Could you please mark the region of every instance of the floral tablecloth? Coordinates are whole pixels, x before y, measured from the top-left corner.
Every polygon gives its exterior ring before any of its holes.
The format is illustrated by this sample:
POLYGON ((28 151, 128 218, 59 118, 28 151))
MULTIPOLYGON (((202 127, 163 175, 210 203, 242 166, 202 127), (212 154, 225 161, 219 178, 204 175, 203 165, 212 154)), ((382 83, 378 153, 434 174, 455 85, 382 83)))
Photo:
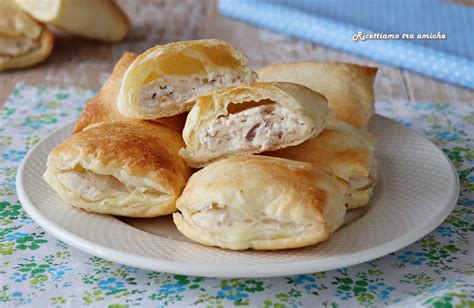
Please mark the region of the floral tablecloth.
POLYGON ((462 188, 458 204, 447 220, 435 230, 411 246, 376 260, 347 268, 313 274, 264 279, 213 279, 169 274, 142 270, 111 262, 79 251, 45 233, 22 209, 15 194, 15 176, 18 165, 29 149, 52 130, 77 118, 86 101, 93 96, 94 92, 72 88, 64 89, 37 87, 18 84, 4 106, 0 118, 0 306, 11 306, 21 304, 39 307, 60 306, 96 306, 123 307, 139 305, 162 307, 193 305, 207 307, 240 306, 279 307, 316 306, 335 307, 392 305, 399 307, 427 306, 438 307, 474 307, 474 107, 464 104, 443 104, 397 101, 377 103, 377 112, 388 116, 419 132, 437 144, 453 161, 459 173, 462 188))

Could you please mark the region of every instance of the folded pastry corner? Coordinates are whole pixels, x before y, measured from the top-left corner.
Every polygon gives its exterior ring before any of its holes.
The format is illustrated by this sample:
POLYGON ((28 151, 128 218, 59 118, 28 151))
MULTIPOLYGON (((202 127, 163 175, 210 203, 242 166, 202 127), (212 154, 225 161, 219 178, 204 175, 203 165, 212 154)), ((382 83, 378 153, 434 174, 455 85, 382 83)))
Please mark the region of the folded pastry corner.
POLYGON ((378 180, 378 171, 377 167, 378 163, 374 156, 369 167, 369 175, 366 177, 361 177, 353 179, 349 184, 351 185, 351 189, 348 200, 348 209, 353 209, 361 207, 367 205, 371 199, 376 185, 378 180))
POLYGON ((272 65, 258 69, 259 81, 282 81, 298 83, 306 86, 315 91, 319 92, 327 98, 329 107, 340 120, 347 122, 360 129, 367 129, 368 124, 374 112, 374 92, 373 87, 378 68, 339 62, 296 62, 294 63, 285 63, 272 65))
POLYGON ((0 1, 0 71, 5 70, 21 68, 31 66, 40 62, 47 58, 53 48, 54 38, 52 34, 44 27, 35 21, 15 5, 13 1, 0 1))
POLYGON ((196 98, 194 106, 188 116, 183 133, 186 148, 179 152, 190 166, 201 167, 213 161, 234 155, 242 155, 259 153, 297 145, 319 134, 325 125, 328 110, 326 99, 321 95, 304 86, 291 83, 278 82, 274 83, 253 83, 219 89, 196 98))
POLYGON ((289 147, 272 152, 264 153, 266 155, 310 163, 317 168, 321 168, 326 171, 349 183, 350 187, 350 193, 348 199, 348 209, 360 207, 365 205, 369 202, 372 192, 377 180, 377 167, 375 155, 377 140, 371 133, 358 129, 351 125, 331 116, 328 120, 324 129, 318 136, 294 147, 289 147))
POLYGON ((173 214, 174 221, 179 231, 192 240, 205 245, 235 250, 253 249, 264 250, 273 250, 303 247, 315 244, 325 240, 342 225, 345 218, 348 186, 345 182, 330 174, 307 163, 266 156, 239 156, 225 159, 211 164, 193 174, 177 202, 178 212, 173 214))
MULTIPOLYGON (((127 52, 124 53, 115 66, 113 71, 99 91, 97 95, 88 102, 75 125, 74 133, 81 131, 88 126, 102 122, 127 120, 130 119, 126 117, 119 112, 117 106, 117 99, 123 76, 126 70, 137 57, 134 53, 127 52)), ((180 133, 182 132, 186 118, 186 114, 180 114, 175 116, 162 118, 153 121, 162 124, 180 133)))
POLYGON ((18 6, 36 19, 43 22, 54 25, 60 28, 75 34, 90 38, 111 42, 119 41, 126 37, 129 30, 129 23, 126 16, 114 0, 95 0, 86 2, 79 0, 14 0, 18 6))
POLYGON ((61 144, 52 150, 48 157, 44 179, 64 200, 73 206, 97 213, 134 217, 152 217, 170 214, 176 210, 175 203, 191 173, 189 169, 177 154, 183 143, 178 133, 162 125, 144 121, 120 121, 103 123, 91 126, 82 131, 72 135, 61 144))
POLYGON ((201 40, 174 42, 169 44, 156 46, 146 51, 137 58, 126 71, 120 90, 118 102, 119 111, 127 117, 141 119, 153 119, 172 116, 190 110, 192 106, 191 98, 212 90, 230 85, 251 82, 256 79, 256 74, 247 67, 248 60, 242 53, 226 42, 216 39, 205 39, 201 40))

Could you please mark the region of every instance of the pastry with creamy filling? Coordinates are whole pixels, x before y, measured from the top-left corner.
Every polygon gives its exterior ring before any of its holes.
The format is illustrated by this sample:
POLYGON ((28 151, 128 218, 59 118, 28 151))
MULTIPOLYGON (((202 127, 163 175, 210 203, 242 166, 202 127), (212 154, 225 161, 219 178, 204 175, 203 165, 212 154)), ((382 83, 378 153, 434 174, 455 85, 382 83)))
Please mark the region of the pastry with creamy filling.
MULTIPOLYGON (((105 82, 97 94, 88 102, 75 125, 74 132, 78 132, 91 125, 103 122, 113 121, 130 120, 118 111, 117 104, 117 99, 124 73, 129 66, 138 56, 130 52, 125 52, 116 64, 111 74, 105 82)), ((154 121, 173 129, 181 134, 186 118, 186 113, 185 113, 174 116, 161 118, 154 121)))
POLYGON ((160 124, 144 121, 119 121, 117 122, 105 122, 90 126, 82 131, 72 135, 61 144, 52 150, 48 157, 44 179, 59 195, 64 200, 73 206, 97 213, 133 217, 153 217, 170 214, 176 210, 175 203, 191 173, 189 169, 177 154, 183 143, 180 134, 160 124))
POLYGON ((174 221, 179 231, 192 240, 204 245, 236 250, 252 249, 265 250, 272 250, 302 247, 315 244, 325 240, 342 225, 345 217, 348 187, 347 183, 332 175, 307 163, 272 157, 251 155, 232 157, 215 162, 198 171, 192 175, 177 202, 178 212, 173 214, 174 221))
POLYGON ((146 51, 135 59, 125 73, 120 90, 118 102, 119 111, 127 117, 139 119, 154 119, 176 115, 190 110, 193 104, 192 98, 207 92, 224 87, 254 81, 257 75, 247 67, 248 61, 244 55, 228 43, 217 39, 205 39, 201 40, 174 42, 169 44, 156 46, 146 51))
POLYGON ((31 66, 40 62, 47 58, 52 49, 54 40, 53 35, 42 25, 33 20, 30 16, 17 7, 13 1, 8 0, 4 1, 0 1, 0 71, 5 70, 21 68, 31 66))
POLYGON ((323 96, 301 85, 289 83, 253 83, 216 90, 196 98, 194 107, 189 113, 183 133, 186 148, 179 152, 189 165, 195 167, 201 167, 213 161, 235 155, 242 155, 259 153, 278 149, 299 144, 319 134, 325 125, 327 114, 327 101, 323 96))

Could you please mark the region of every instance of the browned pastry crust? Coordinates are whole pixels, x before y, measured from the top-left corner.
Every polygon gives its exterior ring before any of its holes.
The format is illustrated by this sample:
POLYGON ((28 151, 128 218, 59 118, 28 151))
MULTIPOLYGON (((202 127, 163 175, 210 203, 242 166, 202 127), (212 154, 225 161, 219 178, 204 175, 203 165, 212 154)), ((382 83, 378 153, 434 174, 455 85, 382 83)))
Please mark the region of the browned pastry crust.
POLYGON ((102 123, 89 127, 82 131, 72 135, 53 150, 48 157, 48 168, 45 174, 45 179, 60 195, 64 199, 74 206, 100 213, 136 217, 151 217, 169 214, 175 210, 175 202, 185 185, 191 171, 177 154, 183 144, 180 134, 160 124, 144 121, 117 121, 102 123))

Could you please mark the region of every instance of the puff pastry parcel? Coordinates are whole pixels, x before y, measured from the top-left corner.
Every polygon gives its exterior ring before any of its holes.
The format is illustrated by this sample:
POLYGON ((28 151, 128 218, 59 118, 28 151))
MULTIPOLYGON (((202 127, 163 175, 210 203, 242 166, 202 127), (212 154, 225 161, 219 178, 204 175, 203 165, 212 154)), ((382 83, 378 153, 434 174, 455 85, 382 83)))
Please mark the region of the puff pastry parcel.
MULTIPOLYGON (((117 99, 123 76, 125 71, 137 56, 127 51, 118 61, 112 73, 106 81, 96 96, 89 101, 80 116, 75 126, 74 132, 78 132, 93 124, 109 121, 114 121, 127 120, 128 118, 121 114, 117 108, 117 99)), ((186 114, 181 114, 176 116, 157 119, 155 121, 173 129, 177 131, 181 134, 186 118, 186 114)))
POLYGON ((10 0, 4 0, 0 2, 0 71, 10 69, 21 68, 33 65, 42 61, 49 55, 52 49, 54 40, 53 35, 45 28, 40 24, 36 22, 20 9, 16 6, 14 2, 10 0))
POLYGON ((253 249, 273 250, 308 246, 325 240, 343 224, 346 211, 346 196, 348 187, 345 182, 320 169, 314 168, 311 164, 266 156, 238 156, 225 159, 211 164, 192 175, 177 203, 178 212, 172 215, 179 231, 189 238, 201 244, 236 250, 253 249))
POLYGON ((117 4, 112 0, 91 0, 87 1, 81 0, 15 0, 18 6, 27 12, 37 20, 54 25, 70 32, 76 34, 90 38, 111 42, 120 41, 127 35, 129 27, 128 19, 117 4))
POLYGON ((283 83, 254 83, 220 89, 196 98, 195 104, 187 118, 183 134, 186 148, 179 152, 190 166, 199 167, 227 156, 259 153, 297 145, 319 134, 325 125, 328 110, 326 98, 301 84, 283 83))
POLYGON ((348 208, 356 208, 367 204, 370 199, 377 177, 375 156, 376 142, 376 137, 369 133, 356 128, 345 122, 332 118, 328 120, 323 131, 316 137, 294 147, 290 147, 264 154, 284 158, 310 163, 346 181, 350 184, 350 192, 348 200, 348 208))
POLYGON ((255 81, 256 75, 247 66, 247 58, 241 53, 229 44, 223 41, 215 39, 175 42, 160 46, 156 46, 148 50, 139 56, 126 71, 120 91, 118 104, 120 112, 129 118, 146 119, 154 119, 179 114, 191 109, 193 103, 189 99, 206 92, 233 84, 255 81))
POLYGON ((73 206, 97 213, 136 217, 151 217, 170 214, 176 210, 175 203, 191 173, 177 153, 183 143, 178 133, 159 124, 143 121, 123 121, 97 124, 71 136, 49 154, 44 179, 62 198, 73 206))
POLYGON ((377 72, 377 68, 344 63, 332 62, 299 62, 271 65, 257 70, 260 81, 284 81, 298 83, 306 86, 324 95, 328 101, 329 107, 339 119, 347 122, 358 128, 366 129, 371 117, 374 112, 374 95, 373 86, 377 72))

